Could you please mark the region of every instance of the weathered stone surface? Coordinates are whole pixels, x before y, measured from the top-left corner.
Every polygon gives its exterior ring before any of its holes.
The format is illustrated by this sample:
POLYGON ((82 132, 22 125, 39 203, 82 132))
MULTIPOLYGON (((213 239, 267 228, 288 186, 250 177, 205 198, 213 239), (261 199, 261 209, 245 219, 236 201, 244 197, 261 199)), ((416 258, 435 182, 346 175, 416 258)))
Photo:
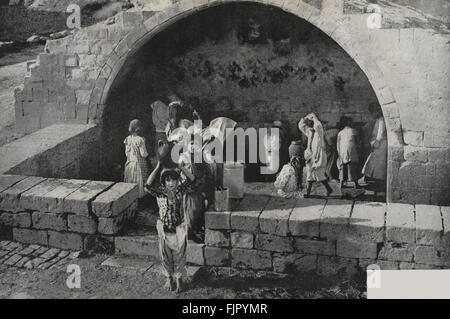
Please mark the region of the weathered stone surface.
POLYGON ((38 202, 42 200, 42 196, 56 188, 62 182, 57 179, 48 179, 38 184, 20 195, 20 207, 24 210, 40 210, 36 208, 42 206, 38 202))
POLYGON ((48 238, 47 231, 41 230, 28 229, 14 228, 13 231, 13 239, 18 242, 29 244, 48 245, 48 238))
POLYGON ((320 240, 312 240, 300 238, 295 238, 294 246, 296 251, 302 254, 310 254, 325 255, 332 256, 336 255, 336 241, 320 240))
POLYGON ((293 252, 294 250, 293 245, 293 241, 291 237, 283 237, 274 235, 266 234, 257 234, 255 241, 255 249, 262 250, 278 252, 293 252))
POLYGON ((230 229, 231 217, 231 212, 223 212, 207 211, 205 214, 205 228, 210 229, 230 229))
POLYGON ((92 234, 96 233, 98 225, 97 221, 94 218, 86 216, 78 215, 73 215, 71 214, 67 216, 68 230, 71 232, 76 232, 81 233, 92 234))
POLYGON ((84 250, 89 251, 96 252, 94 253, 113 254, 114 252, 114 238, 111 236, 96 235, 88 234, 84 239, 84 250))
POLYGON ((416 212, 415 216, 416 221, 415 225, 416 231, 416 243, 419 245, 441 245, 441 234, 443 231, 442 217, 441 214, 440 207, 436 206, 426 205, 416 205, 415 208, 416 212))
POLYGON ((444 244, 450 246, 450 207, 441 207, 441 212, 443 220, 443 228, 444 226, 443 234, 443 238, 444 244))
POLYGON ((21 212, 13 213, 5 212, 1 213, 0 211, 0 225, 15 227, 22 228, 29 228, 31 225, 31 214, 27 212, 21 212))
POLYGON ((273 270, 276 272, 294 274, 300 272, 305 272, 312 271, 316 270, 317 264, 317 255, 292 254, 279 254, 277 253, 273 255, 273 270))
POLYGON ((255 250, 241 249, 237 248, 233 248, 231 252, 232 261, 231 264, 232 267, 241 268, 248 268, 256 270, 263 270, 272 269, 272 260, 270 252, 255 250))
POLYGON ((254 246, 254 234, 252 233, 238 231, 231 233, 231 246, 234 248, 241 248, 252 249, 254 246))
POLYGON ((319 228, 320 218, 323 212, 325 205, 326 201, 322 199, 299 199, 296 204, 290 216, 289 221, 289 230, 293 236, 298 236, 319 237, 319 228))
POLYGON ((35 209, 43 212, 60 213, 64 212, 64 199, 68 196, 75 191, 90 182, 86 180, 72 180, 62 179, 59 184, 56 188, 40 197, 40 201, 36 203, 35 209))
POLYGON ((375 259, 377 256, 377 243, 365 242, 361 241, 352 239, 337 239, 336 252, 337 256, 353 258, 371 258, 375 259))
POLYGON ((0 175, 0 192, 2 192, 15 184, 26 178, 26 176, 16 175, 10 175, 4 174, 6 175, 0 175))
POLYGON ((357 268, 357 259, 340 257, 334 256, 317 256, 317 273, 324 275, 335 275, 340 273, 344 273, 348 275, 352 275, 357 273, 358 269, 357 268))
POLYGON ((19 199, 20 195, 36 185, 43 182, 46 178, 30 176, 18 182, 12 186, 0 193, 0 209, 7 211, 15 212, 20 210, 19 199))
POLYGON ((349 235, 351 238, 378 243, 383 241, 384 233, 385 216, 386 206, 384 203, 372 202, 355 202, 353 209, 349 227, 349 235))
POLYGON ((63 249, 72 250, 83 250, 83 240, 82 235, 74 233, 65 233, 48 230, 48 236, 49 234, 48 244, 49 246, 63 249))
POLYGON ((414 253, 414 260, 416 263, 429 265, 442 266, 450 266, 450 248, 448 247, 441 250, 435 247, 429 246, 417 246, 414 253))
POLYGON ((90 212, 89 210, 90 202, 98 195, 106 190, 114 184, 111 182, 104 182, 92 181, 79 188, 65 198, 63 203, 63 208, 64 212, 68 212, 76 214, 88 216, 90 212))
POLYGON ((412 262, 413 258, 413 255, 415 247, 413 244, 398 244, 388 243, 379 251, 378 259, 384 260, 395 261, 412 262))
POLYGON ((15 254, 13 255, 4 261, 4 264, 7 265, 12 266, 16 264, 21 258, 22 260, 22 256, 17 254, 15 254))
POLYGON ((289 229, 288 225, 289 217, 296 203, 296 199, 276 198, 271 198, 262 212, 259 217, 259 227, 262 232, 282 236, 287 236, 289 229))
POLYGON ((320 224, 320 237, 325 238, 332 240, 340 238, 345 238, 349 233, 349 229, 350 217, 352 206, 352 201, 347 201, 330 199, 328 200, 321 217, 320 224))
POLYGON ((393 242, 402 243, 415 243, 414 208, 412 205, 406 204, 390 203, 387 205, 386 226, 386 235, 388 240, 393 242))
POLYGON ((98 231, 100 234, 111 235, 117 234, 122 228, 125 222, 126 218, 127 217, 123 214, 112 218, 98 218, 98 231))
POLYGON ((231 228, 237 230, 241 230, 256 233, 259 228, 259 222, 258 218, 267 203, 269 199, 267 196, 256 195, 246 194, 244 198, 238 206, 235 211, 232 212, 231 217, 231 228))
POLYGON ((204 254, 205 244, 202 244, 196 243, 192 241, 188 241, 186 253, 186 259, 187 263, 192 264, 198 265, 202 266, 205 265, 205 258, 204 254))
POLYGON ((368 259, 359 259, 359 267, 364 271, 366 270, 369 265, 377 265, 382 270, 395 270, 399 269, 399 262, 389 261, 378 260, 368 259))
POLYGON ((205 234, 205 243, 207 246, 222 247, 229 247, 230 245, 230 236, 229 232, 225 231, 206 229, 205 234))
POLYGON ((116 183, 110 188, 96 197, 92 204, 92 209, 94 214, 99 217, 113 217, 118 215, 122 212, 134 202, 138 199, 138 189, 136 184, 122 183, 116 183))
POLYGON ((151 256, 159 258, 159 244, 157 235, 150 235, 148 236, 131 236, 115 237, 115 253, 120 254, 132 255, 147 256, 151 256))
POLYGON ((206 265, 211 266, 229 266, 230 264, 230 253, 229 249, 225 248, 210 247, 206 246, 205 249, 205 261, 206 265))
POLYGON ((59 231, 67 231, 67 221, 64 215, 59 214, 47 213, 37 212, 33 212, 32 217, 33 224, 33 228, 40 229, 47 229, 59 231))

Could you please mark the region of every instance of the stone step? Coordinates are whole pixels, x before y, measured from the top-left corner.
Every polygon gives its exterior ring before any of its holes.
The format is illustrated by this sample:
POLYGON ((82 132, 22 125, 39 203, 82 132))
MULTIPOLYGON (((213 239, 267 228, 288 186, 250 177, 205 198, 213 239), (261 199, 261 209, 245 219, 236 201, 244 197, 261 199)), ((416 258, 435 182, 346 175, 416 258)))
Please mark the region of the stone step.
POLYGON ((156 233, 151 233, 144 235, 139 235, 121 236, 115 238, 115 254, 127 255, 148 256, 160 259, 159 258, 159 248, 158 237, 156 233))

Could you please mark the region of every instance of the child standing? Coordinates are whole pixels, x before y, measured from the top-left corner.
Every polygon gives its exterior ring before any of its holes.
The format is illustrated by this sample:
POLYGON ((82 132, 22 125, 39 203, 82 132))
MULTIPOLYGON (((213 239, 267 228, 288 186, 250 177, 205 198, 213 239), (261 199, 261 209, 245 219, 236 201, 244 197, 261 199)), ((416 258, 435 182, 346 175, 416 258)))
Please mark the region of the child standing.
POLYGON ((145 195, 144 184, 148 176, 149 172, 147 161, 148 154, 145 143, 145 139, 141 136, 142 132, 142 123, 137 119, 135 119, 130 122, 129 129, 130 134, 124 141, 127 160, 124 171, 124 182, 129 183, 134 183, 138 184, 139 190, 139 198, 141 198, 145 195))
POLYGON ((359 188, 358 182, 359 174, 359 154, 358 150, 359 140, 359 136, 357 130, 352 127, 352 119, 345 116, 341 118, 341 123, 344 128, 338 133, 337 140, 337 150, 338 154, 337 165, 339 169, 340 188, 342 189, 344 181, 354 182, 354 188, 359 188))
POLYGON ((160 255, 166 278, 166 282, 165 287, 170 290, 174 290, 174 279, 176 285, 175 290, 177 293, 181 291, 182 277, 185 272, 187 237, 187 225, 184 214, 183 207, 183 197, 186 192, 190 190, 192 182, 196 179, 190 172, 180 165, 178 166, 187 178, 186 182, 180 183, 180 173, 175 169, 162 169, 159 161, 157 166, 148 179, 146 185, 146 190, 151 194, 156 197, 159 208, 159 218, 157 222, 157 228, 159 239, 159 247, 160 255), (160 184, 155 183, 157 177, 160 171, 160 184))

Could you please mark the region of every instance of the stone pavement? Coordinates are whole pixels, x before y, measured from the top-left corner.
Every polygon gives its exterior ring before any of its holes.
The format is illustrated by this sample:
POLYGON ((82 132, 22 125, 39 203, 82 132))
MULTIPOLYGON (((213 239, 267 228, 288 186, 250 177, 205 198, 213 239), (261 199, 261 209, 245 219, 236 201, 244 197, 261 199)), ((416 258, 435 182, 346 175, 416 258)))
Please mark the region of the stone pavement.
POLYGON ((38 245, 25 245, 17 242, 7 241, 0 241, 0 263, 8 266, 29 269, 51 269, 61 267, 72 262, 79 257, 80 252, 72 252, 55 248, 49 248, 38 245))

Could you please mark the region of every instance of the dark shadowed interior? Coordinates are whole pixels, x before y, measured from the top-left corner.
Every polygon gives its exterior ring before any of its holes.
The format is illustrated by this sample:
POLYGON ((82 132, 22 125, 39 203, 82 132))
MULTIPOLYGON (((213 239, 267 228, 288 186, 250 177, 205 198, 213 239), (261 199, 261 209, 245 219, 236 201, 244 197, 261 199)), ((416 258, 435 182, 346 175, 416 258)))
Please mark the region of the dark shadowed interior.
MULTIPOLYGON (((157 100, 168 103, 170 95, 176 95, 200 112, 204 123, 218 116, 231 117, 243 127, 270 127, 274 120, 281 120, 288 133, 287 142, 302 138, 297 126, 299 119, 311 112, 315 112, 324 125, 326 135, 332 145, 340 126, 339 121, 342 116, 351 117, 361 136, 361 157, 365 159, 370 151, 369 143, 376 114, 380 109, 376 96, 365 75, 354 61, 343 49, 324 33, 306 21, 273 7, 256 4, 227 4, 205 10, 183 19, 166 29, 150 40, 128 59, 115 81, 109 95, 103 118, 103 142, 104 168, 101 179, 118 179, 125 160, 123 141, 127 135, 129 121, 138 117, 144 124, 148 148, 153 157, 155 148, 155 129, 153 125, 151 104, 157 100)), ((247 176, 247 181, 258 179, 247 176)), ((332 173, 336 178, 337 168, 332 173)))

